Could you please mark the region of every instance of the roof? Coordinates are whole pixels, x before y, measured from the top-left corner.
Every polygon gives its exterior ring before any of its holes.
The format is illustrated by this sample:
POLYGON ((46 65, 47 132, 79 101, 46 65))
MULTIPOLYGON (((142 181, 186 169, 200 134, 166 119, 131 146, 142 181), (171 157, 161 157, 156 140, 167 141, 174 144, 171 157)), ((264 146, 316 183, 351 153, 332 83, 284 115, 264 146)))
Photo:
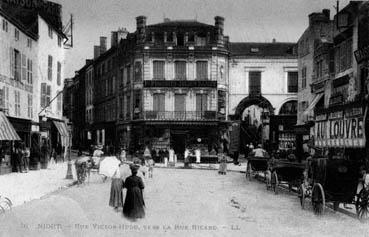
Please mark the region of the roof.
POLYGON ((240 42, 229 42, 229 49, 232 56, 259 57, 297 57, 297 50, 292 49, 298 45, 295 43, 264 43, 248 42, 244 43, 240 42))
POLYGON ((215 27, 212 25, 207 24, 199 22, 198 22, 195 20, 170 20, 170 21, 149 25, 147 26, 150 27, 215 27))
POLYGON ((25 34, 32 38, 32 39, 37 40, 38 40, 38 35, 32 31, 33 30, 29 28, 24 26, 23 23, 18 20, 5 12, 4 10, 0 8, 0 15, 2 16, 8 21, 15 26, 21 31, 25 34))

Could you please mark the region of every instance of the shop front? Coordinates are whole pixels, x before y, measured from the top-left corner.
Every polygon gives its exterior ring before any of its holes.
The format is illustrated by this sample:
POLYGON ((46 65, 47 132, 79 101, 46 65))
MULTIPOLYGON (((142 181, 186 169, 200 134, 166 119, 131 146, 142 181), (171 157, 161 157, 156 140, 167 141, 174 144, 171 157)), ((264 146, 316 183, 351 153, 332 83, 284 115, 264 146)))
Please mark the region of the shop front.
POLYGON ((13 154, 13 152, 14 142, 17 141, 21 140, 13 126, 3 112, 0 111, 0 175, 6 174, 12 172, 13 164, 14 162, 12 158, 13 154))
POLYGON ((316 150, 323 155, 327 155, 332 158, 345 158, 358 161, 362 160, 366 160, 366 153, 365 148, 366 144, 364 120, 364 110, 362 102, 345 104, 345 106, 340 106, 337 108, 329 108, 326 112, 322 111, 317 113, 315 117, 314 138, 314 144, 317 149, 316 150))
POLYGON ((296 125, 297 117, 296 115, 271 115, 270 118, 270 150, 274 151, 279 150, 281 155, 290 153, 291 152, 296 153, 296 135, 294 126, 296 125))

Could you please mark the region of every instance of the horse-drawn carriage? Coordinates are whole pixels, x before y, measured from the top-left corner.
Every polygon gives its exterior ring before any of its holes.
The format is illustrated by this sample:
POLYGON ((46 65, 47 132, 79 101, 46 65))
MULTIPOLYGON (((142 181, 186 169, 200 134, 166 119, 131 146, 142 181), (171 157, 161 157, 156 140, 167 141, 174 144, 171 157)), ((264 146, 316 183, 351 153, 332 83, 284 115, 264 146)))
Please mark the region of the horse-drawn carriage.
POLYGON ((305 169, 306 163, 302 161, 283 159, 272 159, 270 170, 271 174, 270 181, 271 189, 277 194, 281 184, 287 184, 290 191, 292 190, 292 187, 298 187, 303 179, 303 173, 305 169))
POLYGON ((248 179, 251 181, 253 175, 259 172, 263 172, 264 173, 267 171, 269 164, 268 165, 269 160, 269 156, 263 157, 257 157, 250 155, 247 159, 246 178, 247 179, 248 179))
POLYGON ((306 198, 310 197, 314 213, 319 214, 323 214, 327 202, 332 202, 334 210, 338 209, 340 203, 349 204, 355 204, 357 215, 359 219, 369 219, 369 176, 365 172, 364 165, 361 160, 340 159, 336 159, 324 157, 316 157, 309 160, 305 180, 301 185, 299 189, 299 195, 301 206, 304 209, 306 205, 306 198))

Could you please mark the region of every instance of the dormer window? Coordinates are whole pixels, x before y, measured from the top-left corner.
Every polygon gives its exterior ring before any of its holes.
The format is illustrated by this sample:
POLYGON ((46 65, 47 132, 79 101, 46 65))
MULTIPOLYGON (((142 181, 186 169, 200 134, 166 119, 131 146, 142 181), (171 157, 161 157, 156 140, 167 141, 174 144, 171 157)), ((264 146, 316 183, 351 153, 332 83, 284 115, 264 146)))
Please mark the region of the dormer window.
POLYGON ((167 32, 167 36, 166 41, 169 42, 173 42, 173 32, 167 32))
POLYGON ((189 32, 188 37, 188 42, 194 42, 195 40, 195 36, 194 32, 189 32))
POLYGON ((259 52, 259 48, 252 48, 249 50, 253 53, 255 53, 259 52))

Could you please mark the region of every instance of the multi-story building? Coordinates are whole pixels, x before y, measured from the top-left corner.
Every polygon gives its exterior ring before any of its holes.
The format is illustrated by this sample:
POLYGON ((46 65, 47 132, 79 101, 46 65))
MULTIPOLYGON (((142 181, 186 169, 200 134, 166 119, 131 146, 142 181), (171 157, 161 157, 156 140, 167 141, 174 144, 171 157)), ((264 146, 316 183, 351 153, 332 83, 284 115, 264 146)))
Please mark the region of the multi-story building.
POLYGON ((309 25, 298 41, 298 59, 299 75, 298 108, 298 115, 297 124, 302 125, 314 119, 314 108, 317 104, 321 107, 324 103, 323 95, 325 84, 332 73, 332 61, 331 49, 333 41, 333 26, 334 22, 330 19, 330 12, 327 8, 321 12, 311 13, 309 16, 309 25))
POLYGON ((41 1, 35 2, 31 5, 16 1, 1 1, 0 5, 0 9, 2 17, 2 29, 1 39, 4 43, 0 45, 2 57, 4 63, 4 74, 11 79, 10 82, 16 89, 10 92, 10 88, 5 88, 5 96, 6 105, 9 105, 10 120, 26 145, 31 147, 31 163, 34 156, 38 160, 37 151, 39 147, 40 137, 46 138, 55 149, 59 143, 67 147, 68 139, 68 131, 62 115, 62 97, 64 74, 64 53, 65 51, 63 43, 66 38, 62 31, 61 12, 61 5, 47 1, 41 1))
MULTIPOLYGON (((0 77, 1 105, 2 109, 10 122, 11 124, 1 121, 3 127, 4 122, 14 128, 20 139, 29 147, 31 143, 31 133, 36 131, 32 124, 38 123, 37 112, 34 106, 34 101, 37 97, 36 93, 37 79, 37 69, 38 63, 37 59, 38 49, 38 36, 32 32, 28 31, 24 26, 15 19, 7 14, 0 8, 0 56, 1 60, 0 67, 0 77)), ((2 140, 15 140, 8 136, 12 134, 9 133, 5 129, 2 133, 1 145, 5 152, 6 156, 1 158, 2 162, 0 163, 2 167, 0 174, 11 171, 11 164, 9 157, 11 150, 11 143, 2 140)))
POLYGON ((236 120, 242 120, 241 125, 241 153, 244 147, 251 142, 267 143, 269 139, 269 115, 296 115, 297 105, 297 86, 298 80, 296 43, 280 43, 276 42, 266 43, 232 43, 229 44, 230 55, 229 82, 229 113, 232 118, 236 120))
POLYGON ((219 146, 220 137, 226 131, 228 88, 228 62, 229 52, 227 46, 229 38, 223 36, 224 18, 215 16, 215 25, 204 24, 196 21, 172 21, 168 19, 159 24, 147 25, 145 16, 136 17, 137 30, 126 37, 119 46, 120 73, 119 82, 120 93, 119 108, 119 119, 117 124, 118 136, 122 146, 126 147, 132 152, 142 149, 146 145, 156 150, 173 148, 177 154, 182 155, 185 148, 200 144, 206 152, 219 146))

